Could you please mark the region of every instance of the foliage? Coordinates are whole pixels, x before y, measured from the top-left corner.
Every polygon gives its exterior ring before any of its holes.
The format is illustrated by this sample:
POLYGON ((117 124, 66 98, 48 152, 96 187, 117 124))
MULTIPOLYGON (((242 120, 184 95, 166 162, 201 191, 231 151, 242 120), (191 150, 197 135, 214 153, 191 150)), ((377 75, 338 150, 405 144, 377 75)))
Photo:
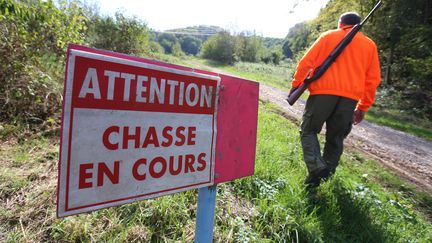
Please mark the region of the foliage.
POLYGON ((200 26, 194 26, 183 28, 171 29, 166 31, 166 32, 171 33, 175 33, 176 37, 178 38, 187 37, 191 37, 196 38, 202 41, 203 42, 207 40, 210 36, 215 35, 220 32, 225 30, 217 26, 198 25, 200 26))
POLYGON ((263 61, 267 63, 271 62, 275 64, 279 64, 282 58, 281 46, 277 46, 272 50, 264 46, 263 38, 255 35, 255 34, 250 35, 247 33, 241 33, 238 35, 232 35, 227 31, 220 32, 216 35, 211 37, 203 44, 202 51, 202 56, 205 58, 217 61, 226 64, 233 64, 238 61, 251 62, 256 62, 263 61))
POLYGON ((181 49, 186 53, 192 55, 196 55, 199 53, 202 43, 202 41, 198 38, 191 36, 186 36, 180 39, 181 46, 181 49))
POLYGON ((235 62, 237 58, 236 59, 235 52, 235 39, 228 31, 223 31, 214 36, 210 37, 203 45, 202 50, 202 57, 206 58, 219 61, 223 63, 231 64, 235 62))
POLYGON ((267 64, 272 63, 276 65, 278 65, 280 64, 282 60, 284 55, 283 55, 282 51, 278 50, 274 50, 270 51, 271 50, 265 50, 265 51, 261 58, 262 61, 267 64))
POLYGON ((172 49, 173 47, 178 41, 174 34, 168 33, 162 33, 157 36, 159 44, 164 48, 165 52, 165 53, 169 54, 172 53, 172 49))
POLYGON ((87 38, 88 43, 92 46, 103 49, 128 54, 143 55, 149 53, 149 35, 147 25, 133 16, 133 18, 124 16, 122 12, 117 12, 114 18, 109 16, 103 17, 96 15, 95 16, 90 23, 87 38))
MULTIPOLYGON (((267 62, 280 61, 281 56, 279 55, 284 39, 259 37, 252 33, 245 31, 233 36, 233 43, 230 44, 235 46, 231 47, 233 52, 232 60, 228 60, 232 63, 238 61, 256 62, 263 61, 267 62)), ((172 53, 172 48, 176 43, 180 43, 183 52, 189 55, 196 55, 201 52, 203 43, 213 36, 218 35, 222 36, 229 31, 227 31, 215 26, 209 26, 202 25, 190 27, 168 30, 162 33, 152 32, 153 37, 151 39, 160 43, 164 48, 166 53, 172 53)), ((205 51, 206 55, 211 52, 209 49, 210 43, 208 43, 205 51)), ((217 38, 220 41, 227 41, 227 36, 217 38)), ((226 46, 227 42, 226 42, 220 46, 226 46)), ((213 60, 222 61, 218 59, 213 58, 213 60)), ((215 44, 214 40, 210 42, 215 44)), ((214 45, 212 48, 216 48, 214 45)))
POLYGON ((8 0, 0 0, 0 106, 0 119, 23 119, 28 122, 39 122, 59 109, 61 99, 60 86, 55 79, 60 77, 63 60, 67 43, 83 43, 86 26, 86 19, 82 13, 82 9, 77 2, 73 1, 69 3, 61 2, 57 8, 52 1, 33 1, 29 4, 8 0))
POLYGON ((279 48, 284 44, 284 40, 285 39, 281 38, 263 37, 263 45, 267 48, 271 48, 269 49, 275 48, 279 48))
POLYGON ((183 53, 180 43, 176 42, 178 43, 175 43, 172 47, 172 52, 171 50, 172 55, 176 56, 177 57, 183 56, 184 55, 184 51, 183 53))
POLYGON ((150 52, 153 53, 161 53, 161 54, 165 53, 165 51, 163 47, 157 42, 153 41, 150 41, 149 46, 150 52))
POLYGON ((293 53, 290 47, 290 45, 288 41, 285 41, 283 44, 282 48, 284 56, 288 58, 292 58, 293 57, 293 53))
POLYGON ((285 40, 283 47, 284 52, 285 56, 290 57, 292 57, 294 52, 294 54, 299 52, 303 50, 308 47, 310 43, 308 41, 309 37, 311 33, 310 28, 308 22, 303 22, 297 24, 289 30, 289 32, 285 40))
POLYGON ((241 34, 235 38, 236 42, 235 54, 239 59, 239 60, 247 62, 256 62, 260 60, 260 51, 262 51, 263 47, 262 38, 259 37, 254 35, 252 36, 247 36, 243 34, 241 34))
MULTIPOLYGON (((198 55, 201 49, 202 43, 207 40, 210 36, 215 35, 219 32, 224 30, 219 27, 215 26, 198 25, 190 27, 182 28, 167 30, 164 32, 157 32, 153 31, 152 34, 153 35, 152 39, 158 42, 164 47, 166 53, 172 53, 172 48, 176 43, 180 43, 181 47, 181 51, 189 55, 198 55)), ((178 56, 178 50, 176 55, 178 56)))

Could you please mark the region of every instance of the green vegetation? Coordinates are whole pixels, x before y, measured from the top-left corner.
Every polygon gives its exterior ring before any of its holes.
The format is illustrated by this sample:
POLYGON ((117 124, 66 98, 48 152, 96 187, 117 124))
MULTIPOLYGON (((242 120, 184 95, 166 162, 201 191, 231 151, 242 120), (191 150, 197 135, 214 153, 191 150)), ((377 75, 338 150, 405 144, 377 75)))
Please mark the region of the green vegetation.
POLYGON ((89 29, 87 33, 87 42, 97 48, 128 54, 138 55, 142 56, 143 55, 149 54, 149 35, 147 26, 142 22, 136 18, 129 18, 124 16, 121 12, 117 12, 114 18, 108 16, 106 17, 102 17, 94 14, 89 20, 92 24, 89 24, 89 29))
POLYGON ((165 53, 169 54, 173 54, 172 51, 173 45, 180 44, 181 49, 185 54, 192 55, 198 55, 201 49, 202 43, 206 41, 210 36, 215 35, 219 32, 223 31, 223 29, 219 27, 215 26, 209 26, 202 25, 190 27, 168 30, 164 32, 159 32, 151 31, 151 39, 156 42, 163 46, 165 53))
MULTIPOLYGON (((432 240, 432 225, 430 221, 432 214, 432 196, 418 192, 408 183, 402 181, 382 166, 355 153, 347 153, 343 156, 340 169, 336 175, 314 192, 307 192, 302 184, 306 171, 302 158, 297 126, 283 118, 275 107, 266 103, 260 104, 255 175, 218 186, 218 194, 214 237, 217 242, 279 242, 284 241, 305 242, 427 242, 432 240)), ((54 242, 126 241, 157 242, 174 241, 193 242, 196 212, 196 190, 101 210, 95 212, 59 219, 55 219, 56 181, 58 154, 58 139, 49 137, 45 138, 34 136, 20 142, 12 142, 0 145, 0 155, 3 165, 0 171, 0 241, 15 242, 35 241, 54 242)))
POLYGON ((27 123, 39 123, 53 114, 53 110, 58 110, 60 106, 62 87, 59 81, 63 76, 65 50, 67 43, 84 43, 84 33, 87 28, 86 23, 82 10, 75 2, 68 3, 62 2, 57 8, 51 1, 43 2, 33 2, 26 4, 10 0, 0 0, 0 116, 0 120, 6 120, 23 121, 27 123))
POLYGON ((284 52, 289 53, 291 53, 291 56, 296 55, 295 59, 299 60, 302 56, 303 51, 310 46, 311 42, 309 38, 311 33, 310 26, 309 22, 303 22, 297 24, 289 30, 289 32, 285 40, 286 40, 283 47, 284 47, 284 52))
POLYGON ((374 123, 393 128, 393 129, 401 131, 432 141, 432 126, 431 122, 425 119, 421 119, 402 113, 398 110, 383 110, 378 107, 374 107, 366 113, 366 120, 374 123))
POLYGON ((255 63, 239 62, 232 65, 227 65, 219 62, 203 59, 194 58, 193 61, 222 70, 223 71, 230 74, 264 83, 280 89, 288 91, 291 85, 291 80, 294 64, 288 61, 285 61, 278 65, 259 63, 255 63))
POLYGON ((232 35, 227 31, 223 31, 211 37, 203 44, 202 51, 202 56, 205 58, 220 62, 226 64, 233 64, 238 61, 255 62, 262 61, 266 63, 270 63, 279 64, 283 56, 281 46, 273 48, 273 51, 263 45, 263 38, 259 37, 254 34, 244 33, 237 35, 232 35))

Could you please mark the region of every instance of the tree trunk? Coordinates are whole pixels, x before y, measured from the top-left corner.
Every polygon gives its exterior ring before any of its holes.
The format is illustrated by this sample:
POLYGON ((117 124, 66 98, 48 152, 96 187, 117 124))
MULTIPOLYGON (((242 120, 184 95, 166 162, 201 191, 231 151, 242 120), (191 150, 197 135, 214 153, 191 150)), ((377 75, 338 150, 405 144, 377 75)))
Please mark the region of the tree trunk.
POLYGON ((391 68, 393 61, 394 46, 392 45, 390 48, 389 53, 387 57, 387 64, 385 72, 385 76, 384 78, 385 82, 387 85, 391 85, 392 84, 391 75, 391 68))
POLYGON ((432 21, 432 0, 427 0, 425 1, 424 18, 424 23, 431 23, 432 21))

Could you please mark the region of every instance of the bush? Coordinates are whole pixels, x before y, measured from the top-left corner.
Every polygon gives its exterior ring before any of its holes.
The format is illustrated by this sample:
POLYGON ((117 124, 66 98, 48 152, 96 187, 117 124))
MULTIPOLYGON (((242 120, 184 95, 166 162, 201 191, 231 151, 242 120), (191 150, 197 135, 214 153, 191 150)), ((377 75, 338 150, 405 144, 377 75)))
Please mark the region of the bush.
POLYGON ((176 42, 178 43, 175 43, 172 47, 172 55, 177 56, 175 57, 180 57, 185 55, 183 51, 182 50, 180 43, 176 42))
POLYGON ((150 54, 149 30, 145 23, 142 22, 135 17, 131 18, 125 16, 120 12, 116 12, 115 18, 109 17, 101 17, 96 15, 89 26, 89 31, 87 39, 89 44, 97 48, 123 53, 127 54, 142 55, 150 54))
MULTIPOLYGON (((232 36, 228 31, 223 31, 214 36, 210 37, 203 45, 202 50, 202 56, 205 58, 210 59, 221 62, 227 64, 232 64, 237 61, 256 62, 260 61, 265 51, 263 44, 262 38, 255 35, 249 36, 243 34, 236 36, 232 36)), ((273 57, 272 57, 267 61, 273 61, 273 57)))
POLYGON ((61 95, 59 81, 62 76, 56 76, 62 72, 57 69, 63 69, 64 58, 64 54, 68 43, 83 43, 86 19, 83 15, 81 7, 75 2, 62 3, 58 9, 51 1, 32 1, 30 5, 9 0, 0 0, 0 111, 0 120, 23 119, 28 122, 41 121, 59 109, 61 101, 61 95))
POLYGON ((164 54, 165 52, 164 48, 157 42, 151 41, 149 45, 150 45, 150 52, 153 53, 160 53, 164 54))
POLYGON ((168 33, 163 33, 158 35, 158 41, 160 45, 164 48, 165 52, 165 53, 170 54, 173 52, 173 46, 177 43, 177 39, 174 34, 168 33))
POLYGON ((193 55, 197 55, 203 42, 199 39, 191 36, 187 36, 181 39, 181 48, 185 53, 193 55))
POLYGON ((224 63, 228 64, 232 64, 236 61, 235 50, 235 40, 233 36, 231 36, 229 32, 223 31, 214 36, 210 37, 203 45, 202 50, 202 56, 205 58, 215 60, 224 63))

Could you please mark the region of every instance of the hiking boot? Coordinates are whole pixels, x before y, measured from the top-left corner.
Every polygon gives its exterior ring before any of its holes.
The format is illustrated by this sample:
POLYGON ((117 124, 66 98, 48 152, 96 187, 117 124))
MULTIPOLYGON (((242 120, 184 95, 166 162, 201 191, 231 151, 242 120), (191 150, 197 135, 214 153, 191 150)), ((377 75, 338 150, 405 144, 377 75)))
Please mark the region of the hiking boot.
POLYGON ((308 189, 311 189, 319 186, 320 184, 320 178, 317 177, 310 174, 309 174, 304 181, 304 183, 308 189))
POLYGON ((319 172, 311 173, 307 176, 304 182, 307 188, 314 188, 319 186, 322 180, 324 180, 329 177, 331 171, 327 168, 320 170, 319 172))
POLYGON ((332 177, 335 173, 335 168, 330 168, 332 169, 327 169, 327 171, 328 173, 323 175, 321 179, 323 180, 321 181, 326 181, 332 177))

